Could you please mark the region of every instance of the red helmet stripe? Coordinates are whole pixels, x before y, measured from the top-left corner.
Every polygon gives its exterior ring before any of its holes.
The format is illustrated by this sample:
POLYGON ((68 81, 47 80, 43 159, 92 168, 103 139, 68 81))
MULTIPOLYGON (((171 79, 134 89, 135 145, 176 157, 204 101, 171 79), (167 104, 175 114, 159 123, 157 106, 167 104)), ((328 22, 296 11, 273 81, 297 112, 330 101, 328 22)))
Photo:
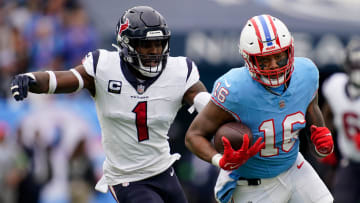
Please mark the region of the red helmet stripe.
POLYGON ((272 17, 269 15, 267 15, 268 18, 271 25, 272 29, 274 33, 274 37, 276 38, 276 43, 281 49, 281 47, 278 35, 277 30, 273 21, 272 17))
POLYGON ((256 34, 257 36, 260 49, 261 54, 262 53, 263 47, 262 40, 259 28, 254 18, 250 19, 250 20, 253 25, 255 29, 256 34))

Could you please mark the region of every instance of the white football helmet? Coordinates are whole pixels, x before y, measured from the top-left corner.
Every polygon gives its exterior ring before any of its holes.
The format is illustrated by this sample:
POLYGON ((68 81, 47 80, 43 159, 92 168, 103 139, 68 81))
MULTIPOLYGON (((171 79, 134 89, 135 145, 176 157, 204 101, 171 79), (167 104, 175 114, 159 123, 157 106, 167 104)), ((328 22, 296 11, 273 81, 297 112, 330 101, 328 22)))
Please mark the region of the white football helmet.
POLYGON ((277 87, 287 82, 290 78, 294 68, 293 66, 294 60, 294 53, 293 38, 291 34, 288 30, 285 24, 275 17, 268 15, 258 15, 260 16, 255 16, 248 20, 241 33, 239 44, 239 51, 245 61, 245 64, 248 68, 251 76, 255 80, 266 86, 277 87), (279 53, 282 52, 287 52, 287 60, 285 63, 279 64, 279 68, 272 69, 261 67, 260 66, 257 60, 257 56, 266 56, 279 53))

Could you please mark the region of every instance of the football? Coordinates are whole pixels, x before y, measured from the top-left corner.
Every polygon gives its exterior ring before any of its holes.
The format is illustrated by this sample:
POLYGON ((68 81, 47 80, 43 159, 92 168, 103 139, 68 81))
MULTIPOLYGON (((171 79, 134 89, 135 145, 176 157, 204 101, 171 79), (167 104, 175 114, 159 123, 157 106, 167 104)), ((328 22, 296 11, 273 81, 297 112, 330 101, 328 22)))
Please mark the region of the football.
POLYGON ((250 146, 252 145, 253 141, 253 136, 250 128, 244 124, 239 122, 230 122, 222 125, 217 131, 215 135, 213 140, 215 149, 220 153, 223 153, 224 149, 222 138, 224 136, 229 140, 233 149, 236 150, 240 149, 242 145, 243 141, 243 135, 248 134, 250 146))

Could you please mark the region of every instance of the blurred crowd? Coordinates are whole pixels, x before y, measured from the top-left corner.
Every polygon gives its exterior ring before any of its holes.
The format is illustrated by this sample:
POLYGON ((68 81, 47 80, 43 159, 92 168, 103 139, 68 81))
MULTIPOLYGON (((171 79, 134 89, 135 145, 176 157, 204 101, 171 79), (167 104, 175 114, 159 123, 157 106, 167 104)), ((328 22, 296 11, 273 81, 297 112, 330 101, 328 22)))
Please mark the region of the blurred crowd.
POLYGON ((8 89, 9 80, 14 74, 39 70, 39 67, 43 68, 60 70, 65 67, 70 68, 80 63, 85 54, 89 51, 96 49, 98 41, 98 37, 94 28, 90 22, 84 7, 77 0, 0 0, 0 82, 0 97, 8 97, 9 92, 8 89))
MULTIPOLYGON (((11 99, 9 88, 10 80, 15 74, 32 71, 37 71, 42 68, 58 70, 69 69, 79 64, 86 53, 96 49, 99 40, 96 31, 91 23, 81 2, 74 0, 0 0, 0 123, 0 203, 29 202, 90 202, 94 195, 94 186, 97 179, 101 174, 101 168, 95 169, 97 157, 91 156, 91 147, 99 141, 97 131, 83 117, 76 115, 76 107, 84 104, 84 99, 81 95, 69 104, 61 103, 61 99, 49 97, 41 102, 35 96, 26 104, 15 104, 11 99)), ((79 107, 77 111, 83 111, 79 107)))

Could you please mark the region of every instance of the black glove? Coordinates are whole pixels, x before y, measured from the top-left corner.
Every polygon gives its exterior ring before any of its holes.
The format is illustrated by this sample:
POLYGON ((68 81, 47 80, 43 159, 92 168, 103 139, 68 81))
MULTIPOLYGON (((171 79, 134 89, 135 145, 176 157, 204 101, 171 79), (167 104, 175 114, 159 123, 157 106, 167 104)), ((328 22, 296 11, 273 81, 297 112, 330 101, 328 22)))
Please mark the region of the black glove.
POLYGON ((19 74, 21 75, 16 75, 13 79, 11 83, 11 88, 12 94, 16 101, 22 100, 27 97, 30 85, 36 84, 36 81, 31 77, 25 74, 19 74))

